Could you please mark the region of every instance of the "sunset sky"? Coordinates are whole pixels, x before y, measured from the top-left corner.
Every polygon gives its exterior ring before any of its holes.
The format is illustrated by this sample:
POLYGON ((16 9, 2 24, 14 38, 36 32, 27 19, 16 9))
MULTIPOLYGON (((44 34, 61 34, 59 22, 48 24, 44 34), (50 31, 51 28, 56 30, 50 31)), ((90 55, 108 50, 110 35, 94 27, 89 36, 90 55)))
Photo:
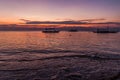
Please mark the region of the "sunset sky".
POLYGON ((0 24, 12 23, 16 23, 16 24, 20 23, 24 23, 24 20, 26 23, 27 19, 29 21, 79 21, 77 20, 84 21, 88 21, 86 20, 93 22, 120 22, 120 0, 0 0, 0 24))

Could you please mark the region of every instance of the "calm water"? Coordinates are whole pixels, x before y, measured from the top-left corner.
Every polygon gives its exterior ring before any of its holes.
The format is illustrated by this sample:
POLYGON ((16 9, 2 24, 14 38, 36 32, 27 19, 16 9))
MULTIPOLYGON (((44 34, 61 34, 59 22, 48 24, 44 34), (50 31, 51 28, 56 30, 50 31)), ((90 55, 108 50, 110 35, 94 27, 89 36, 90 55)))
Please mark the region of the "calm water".
POLYGON ((0 53, 19 53, 28 52, 47 53, 52 53, 52 52, 56 53, 69 51, 74 52, 78 51, 78 52, 83 50, 87 51, 89 50, 96 51, 100 51, 100 52, 104 51, 116 53, 120 53, 120 33, 112 34, 98 34, 90 32, 62 32, 53 34, 51 33, 48 34, 37 31, 29 32, 19 32, 15 31, 17 32, 0 32, 0 53))

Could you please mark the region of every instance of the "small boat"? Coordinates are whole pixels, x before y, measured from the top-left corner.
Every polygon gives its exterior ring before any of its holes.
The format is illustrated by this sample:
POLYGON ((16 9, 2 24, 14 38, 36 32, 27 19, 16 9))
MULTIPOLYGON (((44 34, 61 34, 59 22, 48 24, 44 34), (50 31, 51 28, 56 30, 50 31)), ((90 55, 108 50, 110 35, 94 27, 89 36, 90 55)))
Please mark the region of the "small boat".
POLYGON ((69 32, 77 32, 79 30, 75 29, 70 29, 69 32))
POLYGON ((104 28, 100 28, 95 31, 92 32, 97 33, 118 33, 120 31, 113 29, 106 28, 102 29, 104 28))
POLYGON ((41 32, 46 33, 59 33, 60 31, 58 29, 54 28, 46 28, 41 32))

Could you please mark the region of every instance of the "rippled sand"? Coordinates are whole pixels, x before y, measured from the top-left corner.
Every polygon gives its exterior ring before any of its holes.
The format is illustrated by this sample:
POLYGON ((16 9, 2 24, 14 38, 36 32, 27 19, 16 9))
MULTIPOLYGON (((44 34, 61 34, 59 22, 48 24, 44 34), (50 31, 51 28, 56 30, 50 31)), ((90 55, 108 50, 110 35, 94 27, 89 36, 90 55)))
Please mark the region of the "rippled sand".
POLYGON ((82 51, 80 52, 74 53, 70 52, 62 53, 51 53, 47 54, 37 53, 27 53, 9 54, 0 54, 0 80, 120 80, 120 56, 119 54, 115 54, 103 52, 104 53, 94 52, 88 52, 82 51))

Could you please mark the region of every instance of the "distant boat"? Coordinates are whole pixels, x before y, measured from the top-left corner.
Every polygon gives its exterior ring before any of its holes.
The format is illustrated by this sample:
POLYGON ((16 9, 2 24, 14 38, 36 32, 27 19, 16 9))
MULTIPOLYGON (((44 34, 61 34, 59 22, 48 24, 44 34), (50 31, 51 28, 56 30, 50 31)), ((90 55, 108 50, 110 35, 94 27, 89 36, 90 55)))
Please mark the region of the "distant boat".
POLYGON ((97 33, 118 33, 119 31, 114 29, 106 28, 102 29, 104 28, 100 28, 92 32, 97 33))
POLYGON ((58 29, 54 28, 46 28, 41 32, 46 33, 59 33, 60 31, 58 29))
POLYGON ((75 29, 70 29, 69 32, 77 32, 79 30, 75 29))

